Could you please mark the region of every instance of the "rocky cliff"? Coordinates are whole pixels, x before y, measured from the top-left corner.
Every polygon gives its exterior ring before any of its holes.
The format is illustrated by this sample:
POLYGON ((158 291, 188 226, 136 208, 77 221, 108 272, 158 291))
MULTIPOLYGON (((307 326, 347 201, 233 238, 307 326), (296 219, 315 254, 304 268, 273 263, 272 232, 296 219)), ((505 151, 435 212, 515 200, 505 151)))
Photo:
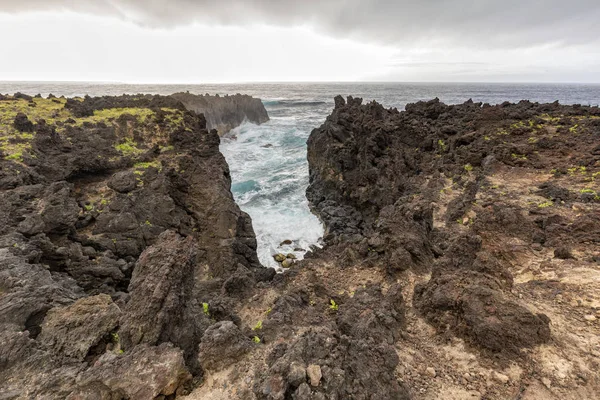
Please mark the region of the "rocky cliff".
POLYGON ((267 122, 269 118, 266 110, 260 99, 254 98, 250 96, 238 94, 230 96, 195 95, 189 93, 177 93, 170 96, 182 102, 188 109, 204 115, 207 122, 207 130, 215 129, 222 135, 237 127, 246 121, 256 124, 261 124, 267 122))
POLYGON ((316 214, 326 223, 326 246, 278 275, 258 265, 251 221, 232 201, 227 165, 218 150, 219 136, 206 130, 205 120, 172 97, 134 96, 76 99, 45 99, 18 95, 0 98, 0 358, 0 392, 9 399, 224 399, 298 400, 321 399, 594 399, 600 391, 597 373, 600 306, 600 109, 524 102, 491 106, 471 102, 449 107, 436 100, 409 105, 404 113, 358 99, 338 97, 332 115, 309 136, 308 149, 311 182, 307 194, 316 214))
MULTIPOLYGON (((274 273, 260 265, 256 256, 256 242, 249 216, 239 210, 232 197, 228 167, 218 148, 219 136, 206 130, 206 120, 171 97, 131 96, 76 99, 39 98, 18 95, 0 98, 0 319, 2 343, 0 350, 0 390, 5 398, 144 399, 184 394, 200 380, 204 371, 198 357, 201 335, 218 320, 231 320, 229 303, 240 300, 258 281, 271 279, 274 273)), ((250 347, 251 339, 240 334, 240 340, 250 347)))
MULTIPOLYGON (((352 282, 358 282, 363 273, 384 284, 401 283, 407 304, 406 337, 394 343, 401 363, 388 371, 407 384, 416 398, 594 398, 600 391, 600 382, 593 372, 600 361, 600 354, 582 350, 597 342, 600 292, 597 278, 600 271, 600 112, 597 107, 568 106, 524 102, 494 106, 470 102, 450 107, 436 100, 408 105, 403 113, 372 102, 363 105, 361 99, 337 97, 334 110, 321 127, 313 131, 307 144, 311 183, 306 193, 315 211, 325 223, 327 248, 311 262, 326 259, 352 282)), ((336 299, 341 311, 352 295, 336 299)), ((346 286, 337 285, 340 290, 353 293, 357 283, 346 286)))

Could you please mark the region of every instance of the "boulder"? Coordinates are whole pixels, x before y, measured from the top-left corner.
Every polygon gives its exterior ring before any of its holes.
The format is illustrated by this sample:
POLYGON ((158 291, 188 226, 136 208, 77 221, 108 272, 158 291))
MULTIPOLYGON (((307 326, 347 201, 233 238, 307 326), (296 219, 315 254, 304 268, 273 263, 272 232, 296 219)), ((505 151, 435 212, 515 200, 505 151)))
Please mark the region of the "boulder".
POLYGON ((25 133, 30 133, 34 132, 34 125, 29 119, 26 114, 20 112, 16 116, 13 123, 14 128, 19 131, 25 133))
POLYGON ((82 374, 77 383, 77 388, 66 397, 67 400, 81 400, 88 399, 87 395, 99 389, 105 396, 123 394, 130 400, 142 400, 153 399, 160 395, 167 396, 173 395, 193 378, 185 366, 183 352, 169 344, 165 343, 158 346, 141 345, 121 355, 101 358, 94 366, 82 374))
POLYGON ((289 268, 293 265, 295 261, 293 259, 287 258, 281 262, 281 267, 284 268, 289 268))
POLYGON ((210 326, 202 337, 199 349, 199 357, 202 367, 208 370, 219 370, 227 367, 241 358, 252 348, 252 343, 250 339, 243 335, 237 326, 231 321, 222 321, 210 326))
POLYGON ((286 256, 284 254, 280 253, 273 255, 273 257, 276 262, 280 262, 280 263, 286 260, 286 256))
POLYGON ((197 349, 202 333, 210 324, 201 304, 194 294, 194 273, 196 266, 196 242, 192 236, 185 238, 172 231, 166 231, 160 235, 156 244, 147 248, 141 255, 134 269, 129 288, 130 299, 125 308, 119 332, 123 347, 126 351, 142 343, 157 345, 164 342, 171 342, 183 350, 187 361, 192 369, 197 369, 197 349))
POLYGON ((66 307, 55 307, 48 312, 41 326, 41 332, 37 339, 43 346, 49 349, 58 356, 71 358, 77 361, 83 361, 92 347, 99 344, 101 340, 117 328, 121 312, 108 295, 98 295, 81 299, 66 307))
POLYGON ((563 246, 559 247, 554 250, 554 257, 560 259, 566 260, 567 259, 573 259, 574 257, 569 247, 563 246))
POLYGON ((126 193, 130 192, 135 189, 137 184, 136 175, 131 171, 120 171, 113 175, 108 182, 108 186, 112 189, 118 192, 122 193, 126 193))

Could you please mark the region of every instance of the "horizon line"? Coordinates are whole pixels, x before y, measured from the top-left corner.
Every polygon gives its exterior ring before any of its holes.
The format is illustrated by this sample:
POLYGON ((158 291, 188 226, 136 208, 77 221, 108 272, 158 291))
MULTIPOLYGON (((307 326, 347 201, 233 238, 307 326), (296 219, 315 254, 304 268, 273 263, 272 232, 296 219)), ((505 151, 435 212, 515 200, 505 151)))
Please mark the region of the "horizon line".
POLYGON ((0 84, 8 84, 23 83, 32 84, 36 83, 79 84, 114 85, 130 85, 134 86, 153 85, 171 85, 175 86, 194 85, 237 85, 260 84, 528 84, 533 85, 537 84, 544 85, 556 84, 577 85, 600 85, 600 81, 594 81, 590 82, 582 81, 359 81, 312 81, 308 80, 304 81, 231 81, 209 82, 138 82, 116 81, 106 81, 100 80, 96 81, 84 80, 0 80, 0 84))

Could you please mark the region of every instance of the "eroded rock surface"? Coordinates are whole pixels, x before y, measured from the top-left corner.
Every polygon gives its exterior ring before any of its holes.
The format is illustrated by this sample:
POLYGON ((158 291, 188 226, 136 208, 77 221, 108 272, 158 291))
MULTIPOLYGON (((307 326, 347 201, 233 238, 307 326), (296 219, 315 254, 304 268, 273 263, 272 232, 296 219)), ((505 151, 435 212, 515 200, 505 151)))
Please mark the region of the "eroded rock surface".
POLYGON ((269 116, 265 108, 260 99, 245 95, 238 94, 221 96, 217 95, 196 95, 184 92, 173 94, 172 97, 182 102, 188 109, 204 115, 207 122, 207 129, 215 129, 222 135, 239 126, 246 121, 256 124, 261 124, 269 121, 269 116))
POLYGON ((311 184, 306 195, 326 227, 326 245, 278 274, 259 265, 251 221, 233 202, 227 165, 218 150, 219 136, 206 130, 205 120, 171 97, 125 96, 77 100, 3 97, 0 104, 8 130, 1 137, 0 192, 0 389, 12 398, 87 399, 262 399, 266 400, 531 398, 542 392, 547 398, 594 399, 600 391, 598 378, 600 325, 600 187, 600 113, 599 108, 525 102, 492 106, 470 102, 449 107, 436 100, 408 105, 405 112, 339 96, 331 116, 311 134, 308 145, 311 184), (22 112, 33 125, 33 133, 14 128, 17 114, 22 112))
MULTIPOLYGON (((587 356, 570 346, 571 332, 580 332, 579 347, 597 343, 598 326, 590 325, 598 303, 598 234, 600 157, 596 147, 600 137, 600 108, 524 102, 491 106, 470 101, 450 107, 436 100, 408 105, 403 113, 374 102, 363 104, 361 99, 337 97, 334 110, 323 125, 313 131, 307 144, 311 183, 306 193, 314 210, 325 224, 327 246, 310 257, 292 279, 320 282, 314 294, 327 288, 358 296, 357 286, 367 281, 401 282, 404 294, 411 297, 407 330, 392 328, 404 337, 391 339, 401 360, 400 375, 416 398, 505 398, 519 395, 519 387, 542 377, 555 396, 593 398, 600 389, 600 382, 590 374, 600 360, 599 354, 587 356), (569 371, 556 372, 550 359, 569 365, 569 371), (589 298, 586 307, 579 299, 566 307, 563 299, 589 298), (458 387, 439 375, 441 370, 445 376, 457 376, 458 387), (481 366, 494 359, 492 373, 481 366), (565 319, 564 308, 571 310, 565 319), (459 361, 464 353, 467 361, 459 361)), ((373 316, 357 314, 340 325, 357 329, 373 316)), ((329 291, 339 308, 340 317, 353 302, 343 294, 336 297, 329 291)), ((381 374, 381 367, 371 366, 381 374)))
MULTIPOLYGON (((202 303, 226 304, 252 293, 257 281, 268 281, 275 274, 260 265, 256 255, 256 241, 249 216, 239 210, 231 195, 229 169, 219 150, 218 133, 206 129, 206 120, 171 97, 141 95, 76 99, 3 97, 0 103, 1 128, 0 147, 0 320, 3 346, 0 352, 0 391, 14 394, 13 398, 89 398, 148 399, 185 394, 201 381, 204 372, 198 359, 198 347, 205 330, 214 323, 202 303)), ((236 319, 233 312, 212 318, 236 319)))

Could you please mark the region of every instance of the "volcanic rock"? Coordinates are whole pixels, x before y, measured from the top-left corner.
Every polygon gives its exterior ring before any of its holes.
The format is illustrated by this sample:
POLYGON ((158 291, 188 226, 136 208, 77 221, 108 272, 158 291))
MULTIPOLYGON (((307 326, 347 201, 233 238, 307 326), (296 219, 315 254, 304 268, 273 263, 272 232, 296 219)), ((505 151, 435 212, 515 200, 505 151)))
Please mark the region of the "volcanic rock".
POLYGON ((238 360, 250 350, 251 346, 251 341, 243 335, 233 322, 229 321, 221 321, 209 327, 205 332, 202 338, 199 352, 200 362, 204 368, 211 370, 220 369, 228 366, 238 360))
POLYGON ((207 129, 211 130, 215 129, 222 135, 241 125, 245 120, 255 124, 261 124, 269 121, 269 116, 261 100, 250 96, 238 94, 231 96, 223 96, 197 95, 183 92, 171 95, 171 97, 182 102, 188 109, 204 115, 207 122, 207 129))
MULTIPOLYGON (((231 196, 229 169, 219 149, 219 135, 206 129, 205 117, 186 110, 185 106, 171 97, 142 95, 77 99, 35 99, 35 111, 40 120, 31 130, 28 114, 31 108, 24 96, 5 96, 0 106, 21 111, 16 127, 27 136, 9 129, 0 161, 0 307, 1 342, 0 391, 19 399, 37 398, 58 399, 117 398, 146 399, 185 393, 205 373, 198 359, 199 344, 207 328, 214 323, 204 311, 204 304, 230 304, 252 294, 257 281, 272 280, 275 271, 261 266, 256 255, 256 241, 249 216, 240 210, 231 196), (85 115, 85 123, 77 123, 85 115)), ((231 308, 227 313, 214 313, 213 318, 240 319, 231 308)), ((217 344, 213 351, 223 351, 217 344)))

